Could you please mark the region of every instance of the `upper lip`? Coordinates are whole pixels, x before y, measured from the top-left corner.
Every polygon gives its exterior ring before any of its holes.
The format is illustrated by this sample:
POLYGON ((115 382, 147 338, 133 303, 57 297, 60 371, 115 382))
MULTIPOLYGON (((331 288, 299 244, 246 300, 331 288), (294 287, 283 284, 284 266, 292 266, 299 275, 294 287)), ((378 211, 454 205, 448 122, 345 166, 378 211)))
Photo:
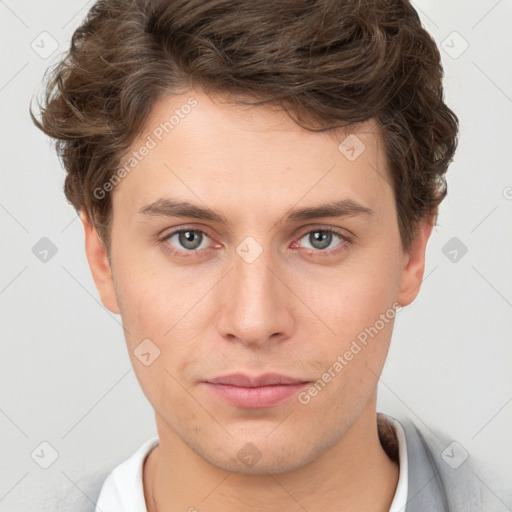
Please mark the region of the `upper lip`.
POLYGON ((256 387, 276 385, 288 385, 299 384, 307 382, 303 380, 275 373, 268 373, 257 376, 251 376, 239 373, 237 374, 230 374, 206 380, 206 382, 214 384, 231 385, 241 387, 256 387))

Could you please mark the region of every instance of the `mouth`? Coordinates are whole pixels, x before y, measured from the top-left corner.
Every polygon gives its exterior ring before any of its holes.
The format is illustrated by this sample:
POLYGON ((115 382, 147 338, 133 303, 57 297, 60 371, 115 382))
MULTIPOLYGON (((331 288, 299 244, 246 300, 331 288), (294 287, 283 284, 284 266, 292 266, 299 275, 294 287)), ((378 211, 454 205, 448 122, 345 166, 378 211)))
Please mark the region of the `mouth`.
POLYGON ((312 382, 274 373, 268 373, 260 376, 251 376, 243 374, 232 374, 209 379, 202 382, 210 392, 232 405, 244 408, 260 408, 273 406, 282 402, 296 394, 303 388, 312 382))

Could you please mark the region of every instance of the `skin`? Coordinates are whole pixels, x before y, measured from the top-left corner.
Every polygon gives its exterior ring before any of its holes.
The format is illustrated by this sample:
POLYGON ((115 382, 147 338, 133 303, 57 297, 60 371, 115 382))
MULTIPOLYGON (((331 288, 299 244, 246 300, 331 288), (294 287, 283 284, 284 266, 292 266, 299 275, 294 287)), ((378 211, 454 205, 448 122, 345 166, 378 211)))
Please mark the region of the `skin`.
POLYGON ((421 223, 409 252, 402 249, 391 182, 377 125, 372 121, 333 132, 313 133, 298 126, 281 110, 267 106, 248 108, 219 102, 197 90, 161 99, 155 106, 144 129, 132 149, 140 148, 149 133, 192 96, 199 102, 112 191, 111 255, 83 212, 88 262, 104 306, 122 317, 128 349, 138 381, 154 409, 160 443, 146 459, 142 478, 148 511, 311 511, 388 511, 398 480, 398 465, 389 459, 379 443, 376 420, 376 389, 390 343, 393 324, 391 319, 345 367, 306 405, 294 396, 272 407, 251 409, 236 407, 213 395, 200 380, 236 372, 252 375, 274 372, 315 382, 349 349, 353 340, 396 303, 406 307, 416 297, 422 281, 426 245, 432 229, 432 217, 421 223), (209 220, 141 214, 139 210, 159 199, 170 197, 219 211, 230 224, 209 220), (287 211, 345 198, 372 209, 373 213, 284 223, 287 211), (162 240, 177 229, 200 230, 197 255, 189 257, 178 235, 162 240), (337 148, 348 134, 355 134, 366 145, 363 153, 352 162, 337 148), (144 339, 149 339, 160 349, 160 355, 146 367, 133 352, 144 339), (235 251, 247 236, 254 237, 263 252, 250 264, 235 251), (334 234, 326 249, 319 248, 312 234, 328 227, 352 238, 350 243, 334 234), (236 454, 249 442, 260 458, 253 466, 245 465, 236 454))

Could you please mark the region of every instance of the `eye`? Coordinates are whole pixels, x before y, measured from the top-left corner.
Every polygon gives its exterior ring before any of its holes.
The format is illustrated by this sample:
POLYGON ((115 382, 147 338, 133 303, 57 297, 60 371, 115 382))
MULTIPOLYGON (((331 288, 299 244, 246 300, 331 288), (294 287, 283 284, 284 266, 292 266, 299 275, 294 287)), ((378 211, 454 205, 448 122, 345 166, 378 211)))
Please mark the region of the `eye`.
POLYGON ((171 246, 171 251, 177 254, 190 253, 194 253, 200 250, 208 247, 208 243, 203 243, 209 238, 207 234, 200 230, 194 229, 183 229, 171 233, 165 236, 162 240, 171 246))
MULTIPOLYGON (((311 249, 315 252, 325 252, 330 253, 337 252, 338 249, 346 247, 350 242, 348 236, 343 235, 335 230, 326 228, 324 229, 315 229, 304 234, 299 240, 306 240, 299 245, 304 248, 304 243, 311 245, 305 249, 311 249), (337 237, 340 241, 337 245, 331 246, 337 237)), ((298 246, 295 242, 294 247, 298 246)))
MULTIPOLYGON (((296 248, 300 247, 305 249, 308 253, 317 254, 336 254, 349 246, 351 242, 349 236, 329 228, 323 228, 321 229, 315 229, 305 233, 298 239, 299 241, 306 240, 303 242, 294 242, 291 247, 296 248), (340 242, 332 247, 337 238, 340 242), (309 247, 303 244, 310 244, 309 247)), ((212 240, 203 230, 189 228, 185 228, 170 233, 164 236, 161 240, 164 244, 165 249, 177 256, 186 257, 197 256, 200 252, 210 248, 208 241, 212 240)), ((223 246, 216 244, 219 248, 223 246)))

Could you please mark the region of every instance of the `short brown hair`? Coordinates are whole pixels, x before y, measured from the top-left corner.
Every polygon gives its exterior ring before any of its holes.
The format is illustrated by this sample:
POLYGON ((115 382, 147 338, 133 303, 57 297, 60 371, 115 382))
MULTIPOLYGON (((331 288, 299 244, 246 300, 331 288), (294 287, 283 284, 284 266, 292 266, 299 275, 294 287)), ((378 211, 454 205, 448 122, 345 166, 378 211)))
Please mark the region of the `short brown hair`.
POLYGON ((48 74, 39 120, 30 112, 37 126, 56 141, 56 148, 66 170, 65 192, 70 204, 88 214, 108 248, 111 205, 110 195, 100 200, 92 192, 109 180, 142 127, 156 101, 163 95, 186 91, 190 86, 199 87, 208 94, 218 93, 244 104, 278 103, 300 126, 315 131, 322 131, 375 118, 381 131, 392 179, 402 246, 409 249, 418 222, 433 214, 446 194, 445 173, 456 149, 458 119, 443 101, 443 69, 435 42, 422 26, 416 10, 404 0, 100 0, 91 9, 80 27, 74 32, 69 52, 48 74))

